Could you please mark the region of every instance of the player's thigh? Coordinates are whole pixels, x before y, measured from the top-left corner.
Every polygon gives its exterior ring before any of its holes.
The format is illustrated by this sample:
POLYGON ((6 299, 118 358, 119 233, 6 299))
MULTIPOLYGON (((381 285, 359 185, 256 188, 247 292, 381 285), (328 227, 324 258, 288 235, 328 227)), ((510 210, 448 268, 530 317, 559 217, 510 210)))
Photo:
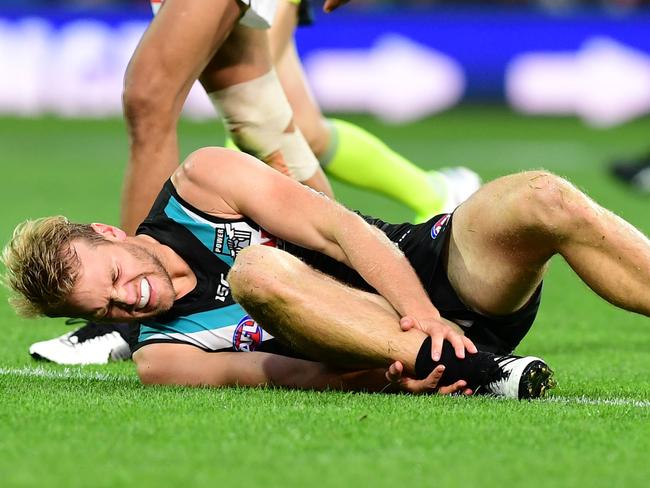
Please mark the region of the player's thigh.
POLYGON ((147 84, 155 83, 157 89, 163 89, 167 86, 174 87, 189 87, 197 78, 206 65, 223 44, 241 15, 241 5, 235 0, 166 0, 144 34, 127 69, 126 82, 128 88, 130 83, 147 84))
POLYGON ((501 178, 485 185, 457 209, 454 215, 446 259, 446 263, 449 280, 461 299, 469 306, 484 313, 499 315, 510 314, 525 305, 541 282, 552 249, 531 222, 530 212, 533 207, 528 203, 524 189, 533 173, 522 173, 501 178))
POLYGON ((238 23, 220 48, 205 67, 199 78, 203 86, 208 93, 224 89, 231 86, 258 78, 268 73, 272 68, 272 62, 268 42, 267 30, 251 28, 238 23))

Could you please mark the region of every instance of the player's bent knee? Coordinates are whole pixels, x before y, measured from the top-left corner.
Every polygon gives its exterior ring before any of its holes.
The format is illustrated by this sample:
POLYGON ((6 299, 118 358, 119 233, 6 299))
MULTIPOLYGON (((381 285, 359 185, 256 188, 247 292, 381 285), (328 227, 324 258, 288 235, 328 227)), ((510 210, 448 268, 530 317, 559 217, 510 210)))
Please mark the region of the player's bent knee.
MULTIPOLYGON (((141 76, 140 77, 126 80, 122 94, 122 100, 125 119, 129 124, 132 129, 138 129, 143 122, 148 124, 152 121, 157 122, 164 120, 165 116, 173 112, 176 101, 177 92, 169 83, 157 76, 152 75, 146 78, 141 76)), ((146 125, 143 129, 150 129, 146 125)))
POLYGON ((123 94, 123 106, 125 119, 129 123, 130 127, 136 129, 140 127, 141 123, 149 117, 158 116, 161 112, 161 106, 158 100, 148 94, 139 90, 135 93, 125 91, 123 94))
POLYGON ((258 303, 267 303, 274 300, 281 299, 283 294, 286 290, 286 283, 292 280, 291 276, 295 273, 295 266, 300 263, 296 258, 282 251, 268 246, 254 245, 240 251, 227 277, 231 290, 234 299, 246 308, 246 305, 252 306, 258 303))
POLYGON ((515 176, 518 180, 511 204, 520 211, 521 215, 528 219, 529 223, 543 231, 556 235, 564 234, 589 217, 589 212, 585 212, 586 196, 568 181, 561 177, 546 171, 528 171, 515 176))

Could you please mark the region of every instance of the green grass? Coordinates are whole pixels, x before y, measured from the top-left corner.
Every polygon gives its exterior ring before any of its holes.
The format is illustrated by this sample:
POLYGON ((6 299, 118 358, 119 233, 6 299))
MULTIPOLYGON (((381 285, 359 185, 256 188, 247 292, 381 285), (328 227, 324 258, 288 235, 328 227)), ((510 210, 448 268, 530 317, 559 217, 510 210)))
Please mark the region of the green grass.
MULTIPOLYGON (((379 486, 647 486, 650 472, 647 461, 650 444, 650 331, 647 319, 619 311, 594 296, 558 258, 551 267, 538 320, 519 352, 543 356, 554 367, 560 385, 548 399, 534 402, 501 401, 483 398, 448 398, 231 389, 144 388, 136 381, 132 363, 111 364, 105 367, 68 368, 32 362, 26 352, 30 343, 66 331, 61 320, 26 321, 16 318, 3 299, 0 305, 0 484, 4 486, 172 486, 379 486)), ((647 149, 650 121, 643 120, 608 131, 594 131, 571 119, 525 119, 498 108, 466 108, 406 127, 391 127, 363 117, 351 118, 424 167, 464 164, 474 167, 486 179, 522 169, 544 167, 568 177, 589 194, 648 233, 648 199, 616 184, 606 174, 606 163, 613 157, 647 149)), ((121 121, 81 121, 0 119, 0 143, 4 185, 0 198, 0 239, 5 243, 16 223, 26 218, 61 213, 78 220, 118 222, 120 185, 128 148, 121 121)), ((390 220, 410 219, 408 210, 384 198, 335 183, 336 196, 347 205, 390 220)), ((223 136, 219 123, 184 123, 181 128, 182 154, 200 146, 219 143, 223 136)))

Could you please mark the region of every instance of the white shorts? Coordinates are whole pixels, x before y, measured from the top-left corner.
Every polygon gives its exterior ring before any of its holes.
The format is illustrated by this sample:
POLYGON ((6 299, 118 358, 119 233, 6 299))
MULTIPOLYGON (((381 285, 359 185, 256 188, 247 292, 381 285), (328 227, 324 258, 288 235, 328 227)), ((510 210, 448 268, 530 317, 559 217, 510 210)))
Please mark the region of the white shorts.
MULTIPOLYGON (((244 15, 240 18, 239 23, 248 27, 259 29, 267 29, 271 27, 275 15, 277 4, 277 0, 236 0, 248 7, 244 15)), ((150 0, 151 5, 154 15, 158 12, 164 0, 150 0)))

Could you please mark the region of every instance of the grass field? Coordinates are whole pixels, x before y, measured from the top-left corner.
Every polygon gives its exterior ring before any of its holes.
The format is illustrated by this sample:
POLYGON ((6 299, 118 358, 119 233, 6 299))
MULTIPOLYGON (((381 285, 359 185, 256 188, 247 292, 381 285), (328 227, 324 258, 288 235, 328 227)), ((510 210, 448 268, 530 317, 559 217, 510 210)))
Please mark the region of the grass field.
MULTIPOLYGON (((650 331, 648 319, 621 312, 597 299, 558 259, 551 267, 537 323, 518 351, 543 356, 555 369, 559 385, 545 401, 521 402, 478 398, 453 398, 231 389, 144 388, 138 384, 131 362, 100 367, 66 368, 32 361, 27 354, 29 343, 65 332, 63 320, 22 321, 14 316, 1 291, 0 392, 0 485, 4 487, 227 486, 263 487, 534 486, 646 487, 650 485, 650 331)), ((463 164, 474 167, 485 179, 527 168, 546 168, 568 177, 597 200, 649 233, 649 198, 629 192, 609 179, 605 170, 609 158, 646 149, 650 125, 647 119, 612 130, 595 132, 572 119, 523 119, 498 108, 465 108, 407 127, 390 127, 363 117, 352 118, 424 167, 463 164)), ((117 222, 119 193, 127 146, 121 121, 81 121, 0 119, 0 158, 4 183, 0 198, 0 239, 6 243, 15 224, 26 218, 61 213, 78 220, 117 222)), ((411 218, 406 209, 383 198, 336 184, 337 197, 348 205, 392 221, 411 218)), ((221 142, 222 132, 216 123, 184 123, 181 129, 183 155, 197 147, 221 142)))

